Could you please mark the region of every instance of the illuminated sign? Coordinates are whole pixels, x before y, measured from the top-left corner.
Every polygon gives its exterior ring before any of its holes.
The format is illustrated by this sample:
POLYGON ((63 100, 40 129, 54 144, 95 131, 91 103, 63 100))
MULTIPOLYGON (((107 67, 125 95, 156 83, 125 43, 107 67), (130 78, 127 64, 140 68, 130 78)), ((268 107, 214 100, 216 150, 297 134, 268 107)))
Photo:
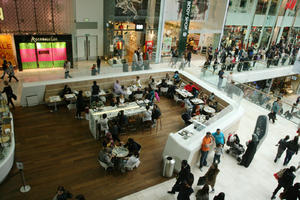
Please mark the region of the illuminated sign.
POLYGON ((138 31, 143 31, 144 29, 144 24, 136 24, 135 26, 135 30, 138 31))
POLYGON ((52 37, 36 37, 32 36, 31 38, 31 42, 53 42, 58 41, 58 38, 56 37, 50 36, 52 37))
POLYGON ((0 20, 4 21, 2 20, 4 20, 4 15, 3 10, 0 6, 0 20))

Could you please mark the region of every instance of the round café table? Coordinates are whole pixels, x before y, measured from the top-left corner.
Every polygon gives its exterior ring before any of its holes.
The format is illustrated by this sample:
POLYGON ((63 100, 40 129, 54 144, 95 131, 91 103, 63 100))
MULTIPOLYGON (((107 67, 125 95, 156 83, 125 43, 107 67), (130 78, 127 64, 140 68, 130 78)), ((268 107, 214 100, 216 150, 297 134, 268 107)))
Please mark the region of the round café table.
POLYGON ((112 154, 119 158, 121 158, 125 157, 129 154, 129 150, 127 148, 120 146, 116 146, 114 149, 113 147, 112 154))
POLYGON ((215 113, 215 109, 208 106, 205 106, 204 109, 205 112, 210 113, 210 114, 215 113))

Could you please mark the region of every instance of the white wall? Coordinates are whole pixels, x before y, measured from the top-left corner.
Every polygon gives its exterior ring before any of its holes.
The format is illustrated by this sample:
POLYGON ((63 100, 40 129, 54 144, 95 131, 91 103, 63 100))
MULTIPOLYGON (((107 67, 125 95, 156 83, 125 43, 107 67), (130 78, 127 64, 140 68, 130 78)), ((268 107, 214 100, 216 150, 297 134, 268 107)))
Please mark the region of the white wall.
MULTIPOLYGON (((84 36, 85 34, 94 35, 98 36, 98 52, 99 56, 103 56, 103 18, 104 0, 75 0, 76 3, 75 8, 75 18, 76 22, 85 22, 84 19, 89 19, 88 23, 89 22, 97 22, 98 24, 98 29, 77 29, 75 32, 75 36, 84 36)), ((83 52, 84 51, 84 47, 79 45, 78 44, 78 49, 83 52)), ((74 54, 77 58, 77 55, 76 48, 73 49, 75 50, 74 54)), ((74 46, 76 47, 76 42, 74 46)))

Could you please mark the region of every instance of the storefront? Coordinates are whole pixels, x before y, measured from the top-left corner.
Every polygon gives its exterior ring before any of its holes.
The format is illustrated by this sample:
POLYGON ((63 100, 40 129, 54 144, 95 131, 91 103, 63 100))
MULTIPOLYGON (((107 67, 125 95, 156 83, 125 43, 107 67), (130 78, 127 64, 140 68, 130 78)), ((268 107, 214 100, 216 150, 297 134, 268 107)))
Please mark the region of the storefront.
POLYGON ((63 67, 65 61, 68 60, 73 62, 72 51, 72 35, 15 35, 14 37, 18 63, 19 63, 19 70, 28 69, 44 68, 48 68, 63 67))
POLYGON ((2 68, 3 57, 4 58, 9 62, 10 62, 15 66, 17 65, 16 52, 15 48, 13 35, 9 34, 0 34, 0 64, 2 68))
POLYGON ((133 56, 135 51, 138 51, 144 55, 142 59, 149 59, 150 61, 154 59, 157 43, 157 37, 159 16, 160 2, 156 0, 133 1, 133 0, 126 1, 120 0, 114 0, 112 1, 105 1, 104 4, 105 9, 104 12, 104 56, 110 65, 120 64, 123 59, 127 60, 128 62, 132 62, 133 56))

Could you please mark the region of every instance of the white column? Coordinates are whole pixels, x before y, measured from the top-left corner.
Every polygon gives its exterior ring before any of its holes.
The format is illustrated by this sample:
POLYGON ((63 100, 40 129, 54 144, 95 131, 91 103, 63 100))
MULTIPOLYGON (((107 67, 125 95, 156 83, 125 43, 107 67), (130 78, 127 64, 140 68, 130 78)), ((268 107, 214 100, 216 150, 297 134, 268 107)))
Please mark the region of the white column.
POLYGON ((284 16, 281 22, 280 29, 279 34, 278 32, 276 44, 280 42, 280 39, 282 35, 284 27, 284 22, 286 18, 286 17, 289 13, 289 9, 286 9, 285 12, 284 16))
POLYGON ((165 1, 167 0, 161 0, 160 10, 159 25, 158 29, 157 44, 156 54, 155 63, 159 63, 161 60, 161 52, 163 37, 164 28, 165 20, 165 15, 164 17, 165 11, 165 1))
POLYGON ((246 48, 248 43, 249 37, 253 23, 255 16, 256 8, 258 1, 259 0, 254 0, 253 5, 251 9, 250 18, 251 16, 250 21, 248 25, 246 34, 244 40, 244 45, 246 48))
POLYGON ((276 20, 272 27, 271 35, 270 36, 267 47, 269 47, 273 37, 274 31, 274 29, 277 24, 279 12, 282 2, 282 0, 279 0, 279 2, 277 4, 276 16, 276 20))
POLYGON ((226 8, 223 22, 221 35, 220 36, 218 47, 218 49, 220 49, 220 45, 221 45, 222 38, 224 34, 225 25, 228 11, 229 5, 230 0, 227 0, 226 8))
POLYGON ((269 13, 270 7, 272 0, 270 0, 268 3, 267 10, 266 11, 266 15, 265 15, 263 24, 260 35, 258 43, 258 47, 260 47, 261 41, 264 33, 265 25, 267 21, 269 13))

